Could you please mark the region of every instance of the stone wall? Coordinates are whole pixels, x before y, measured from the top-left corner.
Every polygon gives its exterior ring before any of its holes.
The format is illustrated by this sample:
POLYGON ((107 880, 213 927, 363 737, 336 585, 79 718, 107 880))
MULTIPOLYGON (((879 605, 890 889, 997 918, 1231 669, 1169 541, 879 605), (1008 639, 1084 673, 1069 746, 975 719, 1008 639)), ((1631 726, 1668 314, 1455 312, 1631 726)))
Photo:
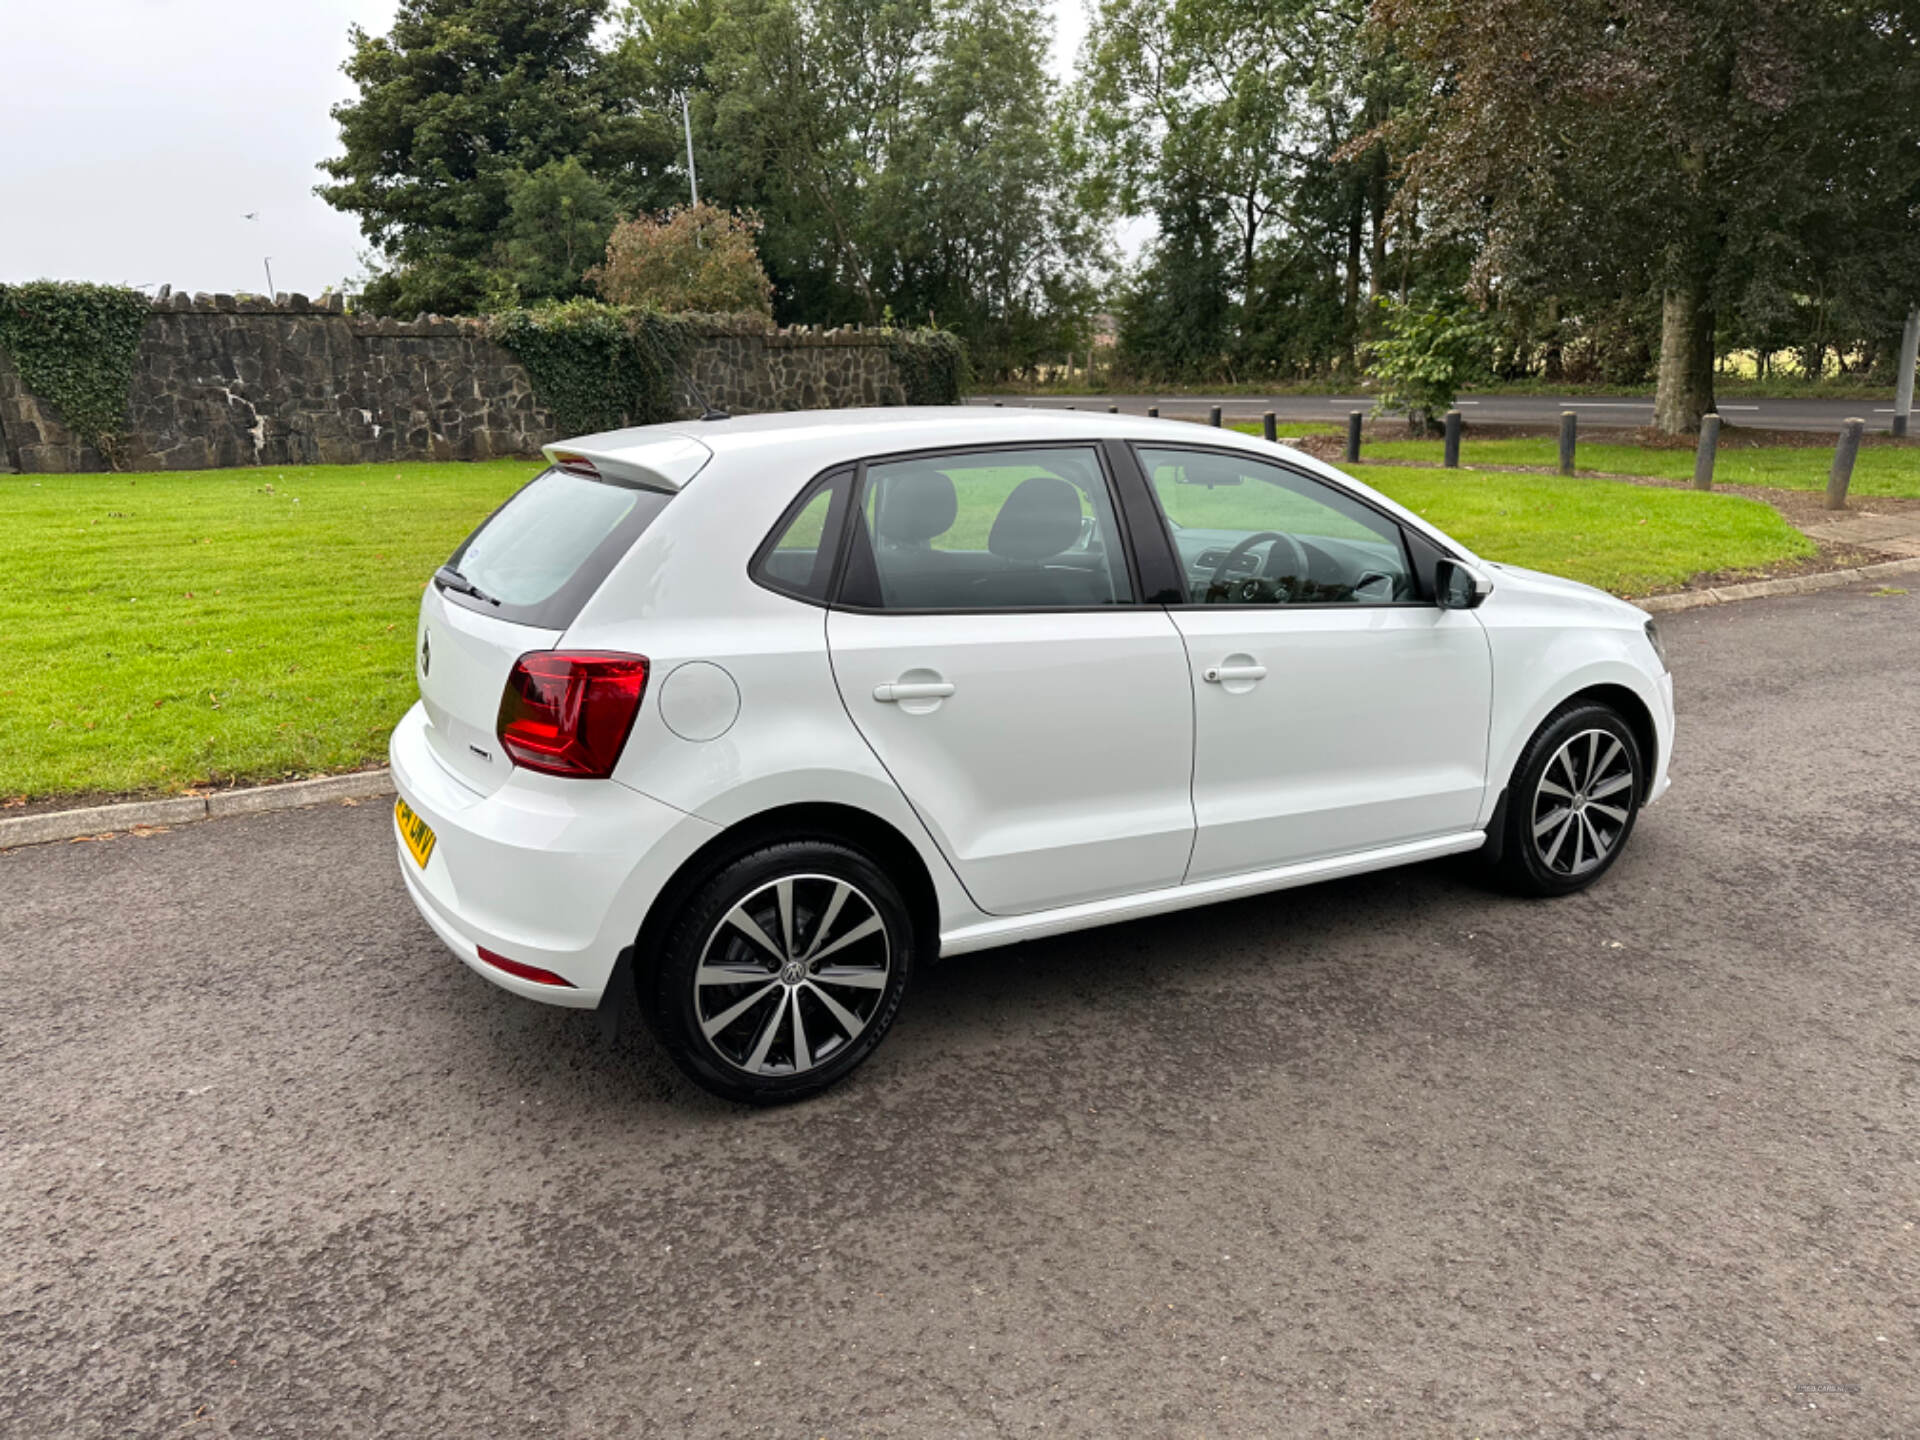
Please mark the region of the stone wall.
MULTIPOLYGON (((344 312, 337 301, 310 302, 300 295, 267 300, 162 293, 137 352, 118 468, 144 470, 530 455, 558 437, 525 369, 485 335, 483 322, 425 317, 412 321, 364 318, 344 312)), ((872 331, 766 327, 717 321, 696 340, 687 361, 686 414, 699 414, 703 401, 737 413, 903 403, 904 393, 885 335, 872 331)), ((0 466, 37 473, 109 469, 101 456, 65 428, 51 405, 27 392, 4 352, 0 350, 0 466)))

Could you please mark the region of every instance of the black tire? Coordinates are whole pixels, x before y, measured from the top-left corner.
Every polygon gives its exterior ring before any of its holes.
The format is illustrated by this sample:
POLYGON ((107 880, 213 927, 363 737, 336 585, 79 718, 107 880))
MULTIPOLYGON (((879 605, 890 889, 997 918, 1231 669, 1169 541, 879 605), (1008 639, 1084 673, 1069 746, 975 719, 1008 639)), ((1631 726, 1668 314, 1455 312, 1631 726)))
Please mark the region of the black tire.
POLYGON ((1548 717, 1524 748, 1509 784, 1502 851, 1494 871, 1501 884, 1521 895, 1544 897, 1567 895, 1590 886, 1612 867, 1632 834, 1646 786, 1644 760, 1632 729, 1614 709, 1593 701, 1573 701, 1548 717))
POLYGON ((672 1060, 695 1084, 724 1099, 761 1105, 791 1102, 822 1092, 863 1063, 883 1039, 899 1010, 910 982, 917 942, 910 910, 890 876, 866 854, 836 840, 797 839, 766 844, 721 866, 693 891, 669 926, 648 983, 640 987, 641 1010, 672 1060), (708 1028, 736 1010, 735 1018, 708 1035, 708 1028), (733 915, 738 906, 755 929, 748 929, 733 915))

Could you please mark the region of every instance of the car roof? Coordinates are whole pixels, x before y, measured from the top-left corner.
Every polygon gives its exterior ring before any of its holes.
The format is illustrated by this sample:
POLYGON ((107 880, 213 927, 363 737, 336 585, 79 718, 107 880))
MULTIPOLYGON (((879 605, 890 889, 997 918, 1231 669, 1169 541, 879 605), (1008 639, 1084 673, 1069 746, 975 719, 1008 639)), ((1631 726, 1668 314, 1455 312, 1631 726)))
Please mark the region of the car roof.
POLYGON ((753 414, 707 420, 688 419, 585 436, 546 446, 549 455, 570 451, 619 470, 652 470, 651 482, 676 491, 708 467, 707 458, 723 462, 713 468, 738 480, 758 471, 788 488, 796 474, 808 476, 864 458, 910 451, 993 444, 1051 443, 1113 439, 1238 449, 1272 458, 1365 495, 1412 526, 1455 550, 1464 549, 1428 522, 1350 476, 1305 453, 1226 428, 1209 428, 1192 422, 1101 411, 983 405, 827 409, 753 414), (682 462, 676 467, 658 464, 661 454, 672 453, 682 462), (777 457, 778 464, 762 468, 751 463, 760 457, 777 457), (690 455, 692 440, 707 456, 690 455))

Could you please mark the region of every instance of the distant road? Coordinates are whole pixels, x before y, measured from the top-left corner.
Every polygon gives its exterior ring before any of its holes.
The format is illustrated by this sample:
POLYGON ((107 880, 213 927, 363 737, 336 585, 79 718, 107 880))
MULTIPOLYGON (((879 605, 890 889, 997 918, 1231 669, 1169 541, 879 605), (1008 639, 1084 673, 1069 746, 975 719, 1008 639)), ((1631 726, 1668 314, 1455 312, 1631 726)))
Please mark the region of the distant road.
MULTIPOLYGON (((1051 398, 984 396, 973 399, 972 404, 1103 410, 1115 404, 1124 412, 1140 413, 1157 404, 1163 417, 1204 418, 1211 406, 1220 405, 1227 420, 1257 420, 1269 408, 1283 421, 1340 422, 1352 409, 1371 410, 1373 399, 1365 396, 1211 396, 1138 394, 1051 398)), ((1553 426, 1563 411, 1573 409, 1587 426, 1636 427, 1652 423, 1653 405, 1651 397, 1595 396, 1488 395, 1461 399, 1459 405, 1467 422, 1553 426)), ((1837 432, 1848 417, 1867 419, 1869 430, 1885 432, 1891 428, 1892 402, 1856 397, 1852 399, 1729 400, 1718 407, 1726 425, 1768 429, 1837 432)))

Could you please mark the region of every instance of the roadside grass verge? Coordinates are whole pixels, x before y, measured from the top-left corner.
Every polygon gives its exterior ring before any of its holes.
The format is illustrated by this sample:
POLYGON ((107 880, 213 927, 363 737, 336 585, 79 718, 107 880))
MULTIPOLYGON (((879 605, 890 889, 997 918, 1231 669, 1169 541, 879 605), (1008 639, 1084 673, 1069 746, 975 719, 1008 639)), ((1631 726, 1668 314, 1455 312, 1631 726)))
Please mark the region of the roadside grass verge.
MULTIPOLYGON (((539 468, 535 461, 225 470, 132 475, 24 476, 0 479, 0 630, 9 664, 0 684, 10 722, 0 734, 0 798, 173 791, 202 783, 262 782, 380 762, 390 730, 416 696, 411 655, 419 596, 429 576, 474 526, 539 468)), ((1698 573, 1761 567, 1813 551, 1770 507, 1733 497, 1555 477, 1360 466, 1354 473, 1488 556, 1634 594, 1677 585, 1698 573)))
POLYGON ((1551 572, 1631 597, 1673 588, 1702 573, 1757 570, 1814 555, 1817 547, 1765 503, 1740 497, 1578 478, 1362 465, 1342 468, 1450 534, 1484 558, 1551 572))
POLYGON ((383 758, 387 733, 415 697, 411 658, 418 601, 427 578, 481 519, 539 468, 536 461, 242 469, 150 474, 16 476, 0 480, 0 629, 9 663, 0 681, 9 723, 0 732, 0 796, 177 790, 198 782, 268 781, 306 773, 354 768, 383 758))
MULTIPOLYGON (((1715 468, 1715 482, 1794 490, 1825 490, 1836 437, 1824 437, 1827 443, 1807 445, 1750 445, 1741 443, 1737 431, 1723 431, 1715 468)), ((1576 451, 1576 473, 1593 471, 1690 481, 1694 465, 1693 447, 1670 447, 1581 440, 1576 451)), ((1886 443, 1870 436, 1860 449, 1849 492, 1857 496, 1920 497, 1920 445, 1886 443)), ((1462 439, 1461 465, 1510 465, 1558 467, 1558 446, 1554 437, 1478 438, 1469 431, 1462 439)), ((1362 459, 1413 460, 1437 466, 1442 458, 1441 440, 1369 441, 1362 449, 1362 459)))

